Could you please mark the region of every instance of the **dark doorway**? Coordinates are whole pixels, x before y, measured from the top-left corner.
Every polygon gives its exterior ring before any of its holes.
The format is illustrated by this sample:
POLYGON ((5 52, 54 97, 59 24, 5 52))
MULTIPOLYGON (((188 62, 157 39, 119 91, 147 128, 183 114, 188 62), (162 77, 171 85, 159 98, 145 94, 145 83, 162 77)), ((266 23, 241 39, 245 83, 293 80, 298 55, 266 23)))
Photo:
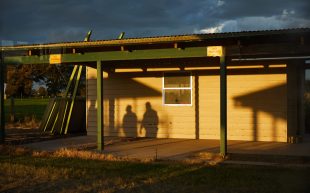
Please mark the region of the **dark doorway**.
POLYGON ((310 69, 305 69, 305 73, 304 90, 304 104, 305 126, 305 134, 310 134, 310 69))

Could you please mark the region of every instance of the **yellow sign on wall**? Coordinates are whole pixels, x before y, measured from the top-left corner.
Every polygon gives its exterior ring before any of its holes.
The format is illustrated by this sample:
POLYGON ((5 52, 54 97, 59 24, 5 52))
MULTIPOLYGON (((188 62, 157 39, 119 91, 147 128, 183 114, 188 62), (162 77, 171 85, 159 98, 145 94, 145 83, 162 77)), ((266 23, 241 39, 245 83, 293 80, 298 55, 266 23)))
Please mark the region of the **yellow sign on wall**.
POLYGON ((223 47, 221 46, 208 46, 207 49, 207 56, 212 57, 218 57, 223 55, 223 47))
POLYGON ((61 54, 51 54, 49 58, 49 63, 52 64, 60 64, 61 62, 61 54))

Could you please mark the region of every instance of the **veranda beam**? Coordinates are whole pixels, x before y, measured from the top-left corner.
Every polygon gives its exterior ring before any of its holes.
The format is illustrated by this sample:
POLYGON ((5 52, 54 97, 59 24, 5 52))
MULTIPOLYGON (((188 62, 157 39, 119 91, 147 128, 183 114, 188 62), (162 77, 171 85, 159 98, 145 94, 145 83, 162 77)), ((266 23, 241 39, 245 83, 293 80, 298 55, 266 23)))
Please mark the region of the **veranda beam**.
MULTIPOLYGON (((68 54, 61 54, 61 59, 60 63, 81 63, 85 62, 108 61, 131 60, 148 59, 152 59, 175 58, 182 58, 203 57, 207 57, 207 47, 191 47, 193 48, 178 49, 174 48, 164 49, 135 50, 131 51, 119 51, 97 52, 82 53, 68 54)), ((50 64, 50 55, 43 55, 41 56, 19 56, 5 57, 5 63, 8 64, 50 64)))
POLYGON ((97 148, 99 151, 104 149, 104 128, 103 111, 103 73, 101 63, 101 61, 97 61, 97 148))

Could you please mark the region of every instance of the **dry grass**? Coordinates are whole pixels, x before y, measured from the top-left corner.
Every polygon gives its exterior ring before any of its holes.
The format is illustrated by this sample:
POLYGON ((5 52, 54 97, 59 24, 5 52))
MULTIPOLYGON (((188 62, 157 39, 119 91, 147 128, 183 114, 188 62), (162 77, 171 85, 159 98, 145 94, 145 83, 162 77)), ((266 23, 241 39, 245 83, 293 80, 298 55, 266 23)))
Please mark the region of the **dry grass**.
POLYGON ((18 146, 6 145, 0 145, 0 155, 18 156, 25 155, 31 155, 32 151, 31 149, 23 147, 18 146))
POLYGON ((144 162, 148 162, 155 161, 152 159, 147 159, 141 160, 125 157, 118 157, 111 154, 105 154, 93 151, 87 150, 82 150, 74 148, 62 148, 58 150, 52 152, 46 151, 40 151, 32 150, 32 149, 20 146, 6 145, 0 145, 0 155, 17 156, 28 156, 46 158, 77 158, 87 160, 91 160, 112 161, 127 161, 144 162))
POLYGON ((24 130, 30 129, 39 128, 40 124, 40 120, 36 118, 37 117, 33 114, 34 115, 25 115, 24 118, 19 120, 15 122, 9 122, 6 124, 6 128, 9 129, 13 128, 26 129, 24 130))
POLYGON ((203 164, 213 166, 217 165, 221 163, 226 160, 226 158, 222 158, 224 157, 217 153, 205 152, 201 152, 182 160, 183 163, 190 164, 203 164))
POLYGON ((114 161, 123 161, 126 159, 118 157, 117 157, 110 154, 105 154, 88 151, 74 149, 62 148, 56 151, 51 154, 52 157, 58 157, 73 158, 77 158, 89 160, 97 160, 114 161))
MULTIPOLYGON (((195 163, 187 164, 179 162, 157 162, 151 161, 147 163, 143 163, 136 160, 131 160, 124 158, 120 158, 95 152, 73 149, 61 149, 54 152, 36 151, 26 148, 11 146, 0 146, 0 173, 6 175, 0 175, 0 192, 62 192, 66 193, 71 192, 77 193, 82 192, 151 192, 240 192, 275 192, 287 193, 291 192, 298 193, 307 192, 310 188, 308 181, 310 177, 310 168, 267 167, 228 165, 220 165, 212 166, 201 163, 195 163)), ((217 155, 203 153, 197 155, 203 160, 217 159, 217 155)))

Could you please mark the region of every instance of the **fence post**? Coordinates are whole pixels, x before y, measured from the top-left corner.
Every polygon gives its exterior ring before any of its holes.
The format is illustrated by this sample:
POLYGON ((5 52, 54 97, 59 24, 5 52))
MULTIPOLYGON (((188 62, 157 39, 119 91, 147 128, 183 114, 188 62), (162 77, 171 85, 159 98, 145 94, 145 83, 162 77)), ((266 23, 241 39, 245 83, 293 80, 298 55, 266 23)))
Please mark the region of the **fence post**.
POLYGON ((12 95, 10 98, 10 121, 11 123, 15 122, 15 105, 14 98, 12 95))
POLYGON ((4 104, 4 75, 5 77, 4 67, 5 63, 4 62, 4 56, 2 50, 0 53, 1 54, 0 59, 1 59, 0 66, 0 144, 3 144, 5 140, 5 121, 4 104))

